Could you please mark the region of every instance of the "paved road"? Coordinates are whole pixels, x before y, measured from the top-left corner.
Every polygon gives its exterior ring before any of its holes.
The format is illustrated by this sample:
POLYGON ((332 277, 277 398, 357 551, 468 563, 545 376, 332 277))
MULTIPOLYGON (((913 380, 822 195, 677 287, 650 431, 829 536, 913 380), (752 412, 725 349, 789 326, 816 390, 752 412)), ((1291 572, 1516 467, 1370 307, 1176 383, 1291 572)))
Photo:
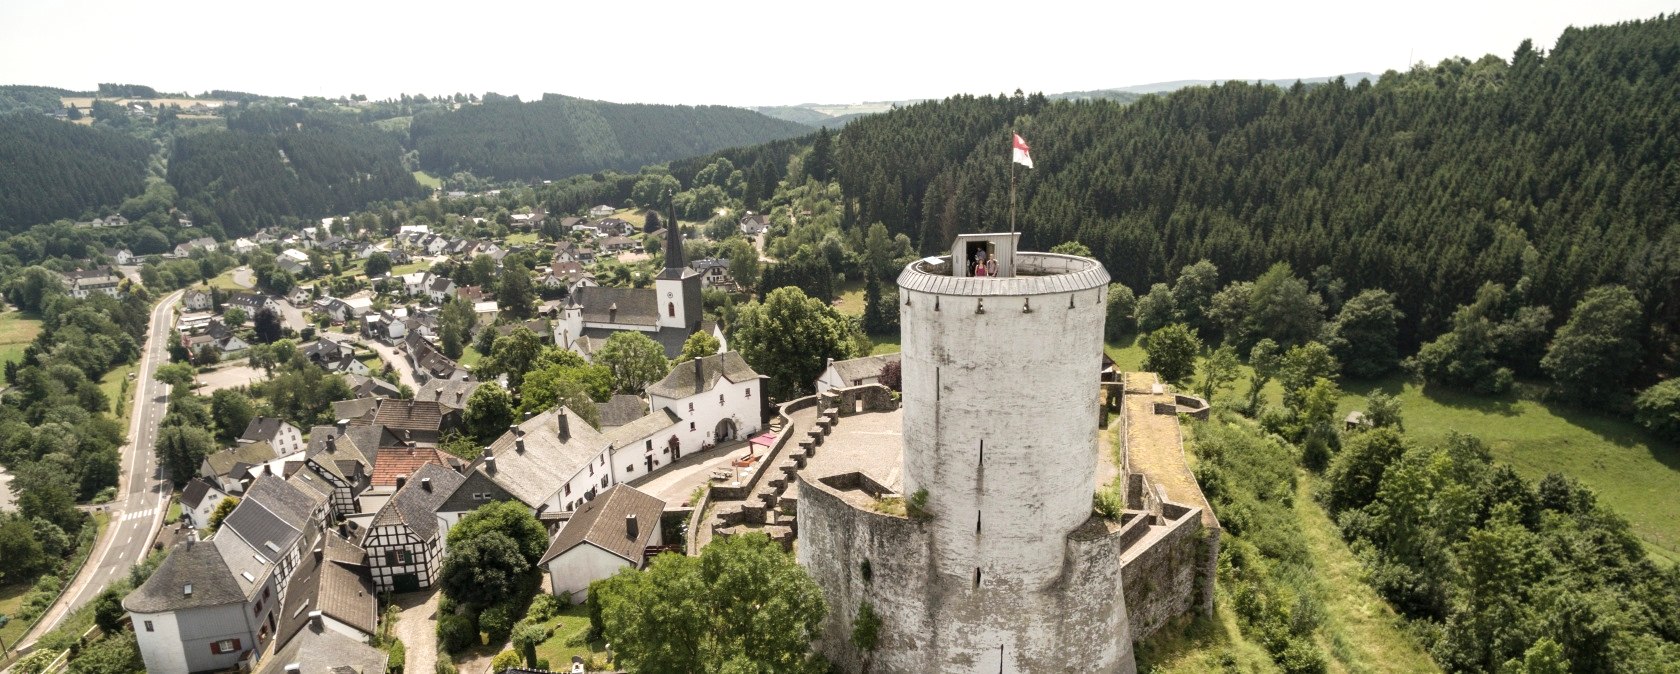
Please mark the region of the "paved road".
POLYGON ((253 270, 248 266, 242 266, 234 269, 232 273, 232 279, 234 283, 244 288, 249 289, 254 287, 255 283, 253 275, 253 270))
POLYGON ((364 338, 358 335, 334 332, 327 335, 336 341, 356 343, 371 349, 380 355, 383 360, 392 366, 397 375, 391 383, 398 385, 408 384, 417 393, 421 387, 414 375, 413 368, 405 356, 394 347, 372 339, 364 338))
POLYGON ((166 340, 158 338, 173 330, 174 306, 179 302, 182 290, 166 297, 154 308, 133 393, 134 407, 128 436, 132 441, 122 448, 122 467, 118 489, 119 497, 106 507, 112 518, 90 559, 64 594, 32 632, 21 641, 24 647, 30 646, 39 636, 56 627, 69 612, 88 603, 110 583, 125 577, 130 567, 146 556, 165 515, 171 489, 167 480, 163 479, 153 449, 159 424, 167 408, 168 386, 154 380, 158 366, 167 361, 166 340))

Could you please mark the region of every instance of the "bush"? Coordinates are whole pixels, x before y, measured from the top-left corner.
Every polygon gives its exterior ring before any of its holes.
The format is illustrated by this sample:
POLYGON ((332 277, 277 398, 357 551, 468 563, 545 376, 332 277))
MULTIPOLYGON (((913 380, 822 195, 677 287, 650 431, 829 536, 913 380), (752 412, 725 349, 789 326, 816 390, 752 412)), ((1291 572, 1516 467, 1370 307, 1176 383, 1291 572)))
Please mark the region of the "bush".
POLYGON ((521 666, 523 662, 522 656, 514 650, 504 650, 496 655, 492 660, 491 669, 494 672, 501 672, 507 669, 521 666))
POLYGON ((1636 418, 1640 424, 1652 432, 1665 437, 1680 437, 1680 379, 1670 379, 1646 389, 1640 393, 1635 402, 1636 418))
POLYGON ((929 494, 927 488, 920 488, 904 501, 906 513, 909 518, 921 521, 932 519, 932 513, 927 508, 929 494))
POLYGON ((388 656, 388 661, 387 670, 388 674, 402 674, 406 664, 406 647, 400 639, 392 638, 386 649, 388 656))
POLYGON ((508 604, 504 603, 492 606, 482 611, 478 618, 478 626, 480 630, 488 634, 491 643, 498 643, 507 639, 511 632, 514 622, 513 616, 508 604))
POLYGON ((526 614, 525 620, 535 622, 545 621, 558 615, 563 608, 558 598, 551 594, 541 593, 534 598, 526 614))
POLYGON ((438 621, 437 632, 440 647, 449 652, 457 652, 476 645, 480 643, 479 632, 476 622, 471 616, 448 613, 441 616, 438 621))

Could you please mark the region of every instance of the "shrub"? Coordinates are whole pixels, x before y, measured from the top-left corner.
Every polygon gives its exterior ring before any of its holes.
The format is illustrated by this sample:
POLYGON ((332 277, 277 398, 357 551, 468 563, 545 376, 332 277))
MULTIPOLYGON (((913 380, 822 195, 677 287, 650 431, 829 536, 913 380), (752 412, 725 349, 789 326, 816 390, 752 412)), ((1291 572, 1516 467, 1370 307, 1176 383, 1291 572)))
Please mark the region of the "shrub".
POLYGON ((907 516, 913 519, 924 521, 931 519, 933 514, 926 508, 929 496, 927 488, 920 488, 905 500, 905 508, 907 516))
POLYGON ((863 651, 868 652, 873 651, 878 643, 879 633, 882 621, 874 611, 871 603, 864 601, 861 605, 857 615, 853 622, 853 628, 851 639, 854 646, 863 651))
POLYGON ((403 642, 399 639, 392 638, 386 648, 388 659, 387 671, 391 674, 402 674, 406 664, 406 648, 403 642))
POLYGON ((437 632, 440 647, 449 652, 457 652, 478 644, 479 640, 478 628, 473 617, 451 613, 443 613, 438 620, 437 632))
POLYGON ((545 621, 558 615, 562 609, 559 599, 551 594, 541 593, 534 598, 527 612, 525 620, 536 622, 545 621))
POLYGON ((1639 423, 1654 433, 1667 437, 1680 437, 1680 379, 1670 379, 1646 389, 1638 396, 1635 403, 1636 417, 1639 423))
POLYGON ((480 630, 488 634, 491 642, 496 643, 507 639, 511 632, 514 622, 511 609, 507 603, 493 605, 481 612, 478 618, 478 626, 480 630))
POLYGON ((491 669, 494 672, 501 672, 507 669, 523 665, 522 656, 514 650, 504 650, 496 655, 492 660, 491 669))

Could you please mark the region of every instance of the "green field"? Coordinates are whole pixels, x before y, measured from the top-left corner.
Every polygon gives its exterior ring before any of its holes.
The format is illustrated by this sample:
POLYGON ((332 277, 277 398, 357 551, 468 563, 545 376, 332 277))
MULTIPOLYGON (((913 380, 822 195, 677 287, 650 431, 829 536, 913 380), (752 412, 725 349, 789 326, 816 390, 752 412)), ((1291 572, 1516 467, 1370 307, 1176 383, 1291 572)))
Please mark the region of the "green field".
POLYGON ((393 266, 390 273, 391 275, 396 276, 406 275, 406 274, 428 270, 431 265, 426 262, 415 262, 413 263, 393 266))
MULTIPOLYGON (((1536 480, 1553 471, 1581 481, 1629 522, 1655 560, 1669 565, 1680 561, 1680 501, 1672 496, 1680 491, 1680 448, 1672 441, 1653 436, 1630 421, 1540 400, 1539 385, 1520 383, 1513 392, 1491 398, 1429 386, 1395 375, 1376 381, 1344 381, 1339 414, 1363 408, 1365 394, 1378 389, 1400 398, 1407 435, 1413 441, 1434 443, 1456 430, 1481 438, 1489 445, 1495 459, 1509 464, 1527 479, 1536 480)), ((1139 370, 1145 354, 1134 338, 1108 343, 1107 352, 1123 370, 1139 370)), ((1222 399, 1233 399, 1247 390, 1250 371, 1245 367, 1233 390, 1222 393, 1222 399)), ((1270 405, 1281 402, 1281 388, 1273 381, 1264 392, 1270 405)))
POLYGON ((535 244, 538 239, 538 234, 534 232, 525 232, 517 234, 511 234, 505 239, 508 246, 535 244))
POLYGON ((208 285, 226 291, 247 291, 251 288, 240 285, 234 282, 233 277, 234 271, 230 269, 207 281, 208 285))
POLYGON ((31 314, 17 311, 8 311, 0 314, 0 363, 17 361, 21 359, 24 351, 40 332, 42 321, 31 314))
POLYGON ((137 363, 131 363, 119 367, 107 373, 100 381, 100 388, 106 395, 112 406, 110 411, 126 431, 128 421, 132 408, 132 394, 137 382, 129 381, 127 392, 124 392, 123 382, 127 380, 129 374, 136 371, 137 363))
POLYGON ((833 306, 841 314, 849 316, 862 316, 866 307, 864 294, 864 283, 860 281, 849 281, 840 287, 833 306))
POLYGON ((17 638, 21 637, 29 626, 27 621, 15 618, 17 611, 22 605, 24 597, 28 594, 32 587, 32 582, 16 582, 0 586, 0 614, 14 616, 6 625, 0 628, 0 640, 7 649, 11 649, 17 638))
POLYGON ((464 346, 462 356, 457 362, 462 366, 469 368, 480 360, 482 356, 471 344, 464 346))
POLYGON ((442 185, 441 179, 433 176, 424 171, 413 171, 414 179, 423 186, 432 189, 441 189, 442 185))

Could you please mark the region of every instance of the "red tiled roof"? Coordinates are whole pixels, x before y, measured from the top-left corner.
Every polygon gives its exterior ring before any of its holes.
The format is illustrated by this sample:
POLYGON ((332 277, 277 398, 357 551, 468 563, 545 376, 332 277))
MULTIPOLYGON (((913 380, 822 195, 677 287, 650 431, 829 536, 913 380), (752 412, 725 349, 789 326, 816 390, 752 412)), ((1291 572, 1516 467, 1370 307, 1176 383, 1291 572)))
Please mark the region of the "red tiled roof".
POLYGON ((396 478, 412 476, 425 464, 435 464, 448 467, 447 454, 432 448, 382 448, 377 451, 377 455, 371 481, 371 486, 396 486, 396 478))

